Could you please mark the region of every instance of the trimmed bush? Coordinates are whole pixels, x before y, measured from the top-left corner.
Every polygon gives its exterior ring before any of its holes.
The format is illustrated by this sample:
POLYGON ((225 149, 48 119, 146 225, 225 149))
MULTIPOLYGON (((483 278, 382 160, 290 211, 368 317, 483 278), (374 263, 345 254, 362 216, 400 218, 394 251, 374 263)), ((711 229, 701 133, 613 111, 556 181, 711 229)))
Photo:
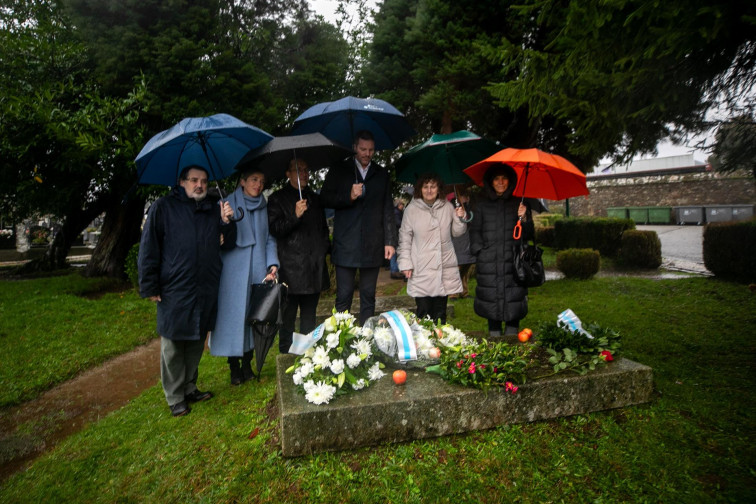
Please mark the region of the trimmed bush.
POLYGON ((603 257, 616 257, 621 247, 622 232, 635 228, 635 223, 630 219, 604 218, 566 218, 555 221, 555 248, 562 250, 573 248, 590 248, 598 251, 603 257))
POLYGON ((547 213, 537 214, 537 213, 533 215, 533 220, 536 227, 549 227, 553 226, 556 221, 564 218, 562 214, 547 213))
POLYGON ((556 256, 556 261, 557 267, 567 278, 588 279, 595 275, 600 270, 600 253, 592 249, 577 249, 573 248, 558 252, 556 256))
POLYGON ((135 243, 128 252, 125 262, 124 270, 129 280, 136 290, 139 288, 138 279, 138 257, 140 245, 139 243, 135 243))
POLYGON ((548 247, 554 247, 554 226, 549 226, 547 227, 535 227, 535 241, 537 244, 541 244, 548 247))
POLYGON ((620 259, 625 265, 642 268, 656 269, 662 264, 661 243, 656 231, 627 230, 622 234, 620 254, 620 259))
POLYGON ((746 283, 756 283, 756 218, 749 221, 741 222, 711 223, 705 226, 703 236, 703 247, 704 263, 707 269, 718 276, 746 283))

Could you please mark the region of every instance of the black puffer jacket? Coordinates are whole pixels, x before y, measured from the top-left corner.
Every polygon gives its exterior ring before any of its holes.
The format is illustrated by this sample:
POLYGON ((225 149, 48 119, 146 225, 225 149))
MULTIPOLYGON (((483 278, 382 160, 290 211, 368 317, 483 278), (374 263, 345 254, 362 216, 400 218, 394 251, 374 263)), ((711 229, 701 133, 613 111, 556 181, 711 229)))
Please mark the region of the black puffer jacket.
POLYGON ((303 188, 302 195, 308 202, 308 210, 298 219, 295 213, 295 206, 299 198, 299 191, 289 184, 272 194, 268 201, 269 230, 277 240, 280 269, 279 273, 281 281, 288 284, 290 294, 314 294, 329 288, 330 284, 325 258, 330 246, 329 233, 324 211, 317 195, 307 187, 303 188))
POLYGON ((233 248, 236 241, 236 228, 234 223, 223 225, 217 200, 208 197, 199 202, 187 197, 184 187, 176 186, 168 195, 157 200, 150 208, 141 238, 138 262, 140 293, 142 297, 161 296, 161 300, 157 305, 157 330, 159 335, 172 340, 197 340, 215 326, 219 282, 222 265, 220 254, 220 235, 224 234, 224 248, 233 248))
MULTIPOLYGON (((506 167, 510 182, 507 191, 501 196, 497 197, 491 183, 490 170, 485 176, 482 194, 473 205, 474 217, 469 224, 469 230, 472 254, 476 256, 476 267, 477 285, 474 303, 475 313, 486 319, 504 321, 517 321, 527 316, 527 289, 517 284, 514 277, 513 231, 518 218, 517 213, 521 198, 511 196, 516 184, 516 176, 512 168, 506 167)), ((530 239, 534 234, 532 217, 528 209, 527 219, 523 224, 523 239, 530 239)))

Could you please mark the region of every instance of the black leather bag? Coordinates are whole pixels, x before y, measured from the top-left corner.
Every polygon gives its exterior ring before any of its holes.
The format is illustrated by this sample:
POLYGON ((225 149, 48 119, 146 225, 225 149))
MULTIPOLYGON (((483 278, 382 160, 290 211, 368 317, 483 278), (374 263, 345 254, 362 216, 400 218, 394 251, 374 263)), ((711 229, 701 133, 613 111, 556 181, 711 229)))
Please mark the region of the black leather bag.
POLYGON ((247 324, 252 325, 258 323, 273 323, 279 325, 282 323, 282 313, 285 307, 288 288, 286 284, 275 281, 266 283, 252 284, 251 286, 247 316, 247 324))
POLYGON ((518 284, 527 287, 535 287, 543 285, 545 281, 545 272, 542 260, 542 249, 535 245, 531 245, 527 242, 523 240, 516 240, 514 247, 514 261, 515 279, 518 284))

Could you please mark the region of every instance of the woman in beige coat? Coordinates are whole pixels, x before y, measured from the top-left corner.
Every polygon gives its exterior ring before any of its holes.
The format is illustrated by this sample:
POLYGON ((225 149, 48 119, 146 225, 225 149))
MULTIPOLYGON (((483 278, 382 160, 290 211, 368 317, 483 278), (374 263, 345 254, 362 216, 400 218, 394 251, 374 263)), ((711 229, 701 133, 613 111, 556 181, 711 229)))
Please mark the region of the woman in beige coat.
POLYGON ((415 186, 414 197, 405 209, 401 227, 399 233, 398 264, 400 271, 408 278, 407 293, 416 299, 418 317, 430 316, 432 320, 446 323, 446 311, 448 296, 462 291, 462 285, 457 265, 457 261, 451 238, 462 235, 468 227, 461 219, 466 215, 463 207, 455 208, 441 196, 442 181, 436 174, 427 174, 418 178, 415 186))

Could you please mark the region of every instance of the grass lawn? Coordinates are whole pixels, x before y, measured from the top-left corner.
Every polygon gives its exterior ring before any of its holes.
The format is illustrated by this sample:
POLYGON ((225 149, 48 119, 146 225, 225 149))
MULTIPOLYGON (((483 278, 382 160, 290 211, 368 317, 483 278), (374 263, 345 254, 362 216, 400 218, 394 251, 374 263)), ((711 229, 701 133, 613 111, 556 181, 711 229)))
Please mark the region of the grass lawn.
MULTIPOLYGON (((556 319, 556 315, 569 306, 586 322, 594 321, 623 333, 624 356, 653 367, 657 394, 650 404, 533 424, 512 425, 477 433, 298 458, 283 459, 276 443, 279 424, 268 416, 268 403, 275 395, 273 349, 259 383, 229 386, 225 360, 205 355, 200 367, 200 386, 215 391, 213 400, 195 405, 190 416, 171 418, 159 385, 148 390, 129 404, 66 440, 27 469, 0 484, 0 502, 752 502, 756 495, 756 296, 744 286, 709 278, 655 280, 638 278, 596 278, 588 281, 556 280, 530 291, 530 314, 522 325, 536 328, 540 321, 556 319)), ((92 351, 106 344, 105 339, 139 339, 131 332, 153 334, 154 313, 150 312, 148 326, 139 314, 139 323, 111 328, 132 310, 142 314, 143 302, 128 294, 108 294, 91 302, 80 314, 111 321, 90 333, 90 343, 77 344, 92 351)), ((60 364, 48 352, 59 352, 55 347, 28 348, 20 352, 13 348, 24 343, 2 322, 2 353, 25 359, 30 349, 46 357, 38 362, 55 375, 60 364)), ((455 301, 455 319, 449 321, 466 331, 484 331, 486 322, 473 314, 471 298, 455 301)), ((66 327, 69 336, 81 330, 73 327, 68 313, 76 303, 62 310, 51 300, 47 325, 66 327)), ((61 292, 73 281, 47 285, 23 292, 33 301, 39 297, 65 297, 61 292)), ((8 302, 27 302, 17 295, 3 298, 3 316, 9 311, 8 302)), ((17 375, 5 374, 6 355, 2 355, 2 378, 7 387, 17 375)), ((26 332, 42 332, 39 324, 27 326, 26 332)), ((4 294, 10 282, 0 282, 4 294)), ((40 333, 26 338, 44 339, 40 333)))

